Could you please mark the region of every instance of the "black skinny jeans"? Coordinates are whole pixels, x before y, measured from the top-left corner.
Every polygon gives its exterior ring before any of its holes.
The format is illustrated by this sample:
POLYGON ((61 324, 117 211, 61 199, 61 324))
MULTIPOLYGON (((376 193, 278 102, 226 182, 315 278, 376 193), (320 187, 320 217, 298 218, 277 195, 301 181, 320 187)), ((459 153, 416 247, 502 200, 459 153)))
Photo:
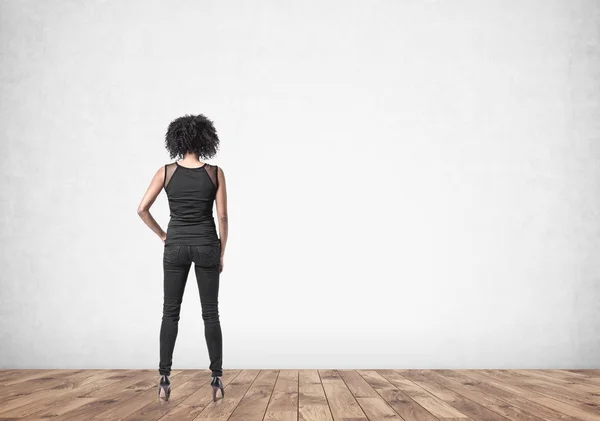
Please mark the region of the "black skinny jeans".
POLYGON ((172 364, 172 358, 177 335, 181 305, 185 287, 192 261, 194 263, 195 273, 201 302, 205 336, 210 362, 209 368, 212 372, 212 376, 222 376, 222 334, 218 309, 218 300, 220 269, 220 246, 203 246, 168 244, 164 246, 163 260, 164 276, 164 294, 162 322, 160 332, 160 352, 159 375, 170 375, 172 364))

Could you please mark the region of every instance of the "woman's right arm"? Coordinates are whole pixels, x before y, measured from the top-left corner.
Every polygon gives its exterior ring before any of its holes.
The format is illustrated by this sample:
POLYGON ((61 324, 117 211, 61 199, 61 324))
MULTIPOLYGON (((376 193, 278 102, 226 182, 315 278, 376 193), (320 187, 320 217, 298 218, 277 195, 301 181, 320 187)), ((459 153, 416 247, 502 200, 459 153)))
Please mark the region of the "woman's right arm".
POLYGON ((220 270, 222 273, 223 267, 223 258, 228 235, 228 222, 227 199, 226 185, 224 173, 221 167, 217 168, 218 186, 216 196, 217 217, 218 221, 220 242, 221 246, 221 259, 220 270))
POLYGON ((150 209, 158 195, 162 191, 165 173, 165 168, 161 167, 156 172, 137 209, 137 213, 143 221, 153 232, 159 236, 164 243, 166 238, 166 234, 165 232, 154 218, 150 212, 150 209))

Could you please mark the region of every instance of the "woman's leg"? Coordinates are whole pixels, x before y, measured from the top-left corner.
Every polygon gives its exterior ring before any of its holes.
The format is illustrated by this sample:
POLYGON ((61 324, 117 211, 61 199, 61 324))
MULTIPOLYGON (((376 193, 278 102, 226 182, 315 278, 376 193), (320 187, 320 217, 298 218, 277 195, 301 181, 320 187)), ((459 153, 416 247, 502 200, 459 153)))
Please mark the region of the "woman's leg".
POLYGON ((187 279, 191 265, 189 246, 175 245, 165 245, 163 257, 164 281, 163 313, 160 332, 160 350, 159 375, 170 375, 174 348, 178 332, 178 324, 180 317, 181 305, 187 279))
POLYGON ((202 309, 202 317, 204 321, 204 326, 205 336, 210 362, 209 368, 212 372, 212 376, 222 376, 223 372, 222 367, 222 333, 219 316, 218 303, 218 299, 220 275, 220 269, 219 246, 196 246, 194 259, 195 265, 195 273, 197 281, 202 309))

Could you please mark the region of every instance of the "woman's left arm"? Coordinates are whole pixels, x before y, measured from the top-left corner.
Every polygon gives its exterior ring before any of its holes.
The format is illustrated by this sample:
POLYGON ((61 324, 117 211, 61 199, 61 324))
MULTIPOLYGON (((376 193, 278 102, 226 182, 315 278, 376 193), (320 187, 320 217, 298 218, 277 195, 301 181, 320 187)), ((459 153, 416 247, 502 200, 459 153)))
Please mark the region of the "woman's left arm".
POLYGON ((163 242, 166 240, 166 234, 151 214, 150 209, 156 198, 162 189, 165 176, 165 169, 163 165, 155 174, 151 182, 138 207, 137 212, 146 225, 155 233, 160 237, 163 242))

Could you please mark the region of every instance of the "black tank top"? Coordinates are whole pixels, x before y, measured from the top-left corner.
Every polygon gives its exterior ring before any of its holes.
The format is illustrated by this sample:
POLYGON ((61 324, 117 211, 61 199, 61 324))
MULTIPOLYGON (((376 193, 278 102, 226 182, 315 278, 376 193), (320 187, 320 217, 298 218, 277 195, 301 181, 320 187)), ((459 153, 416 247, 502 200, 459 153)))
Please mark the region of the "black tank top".
POLYGON ((176 162, 165 165, 165 176, 163 186, 168 197, 170 216, 165 244, 194 245, 219 245, 220 243, 217 235, 215 222, 213 216, 213 206, 218 186, 217 165, 206 164, 195 169, 182 166, 176 162))

